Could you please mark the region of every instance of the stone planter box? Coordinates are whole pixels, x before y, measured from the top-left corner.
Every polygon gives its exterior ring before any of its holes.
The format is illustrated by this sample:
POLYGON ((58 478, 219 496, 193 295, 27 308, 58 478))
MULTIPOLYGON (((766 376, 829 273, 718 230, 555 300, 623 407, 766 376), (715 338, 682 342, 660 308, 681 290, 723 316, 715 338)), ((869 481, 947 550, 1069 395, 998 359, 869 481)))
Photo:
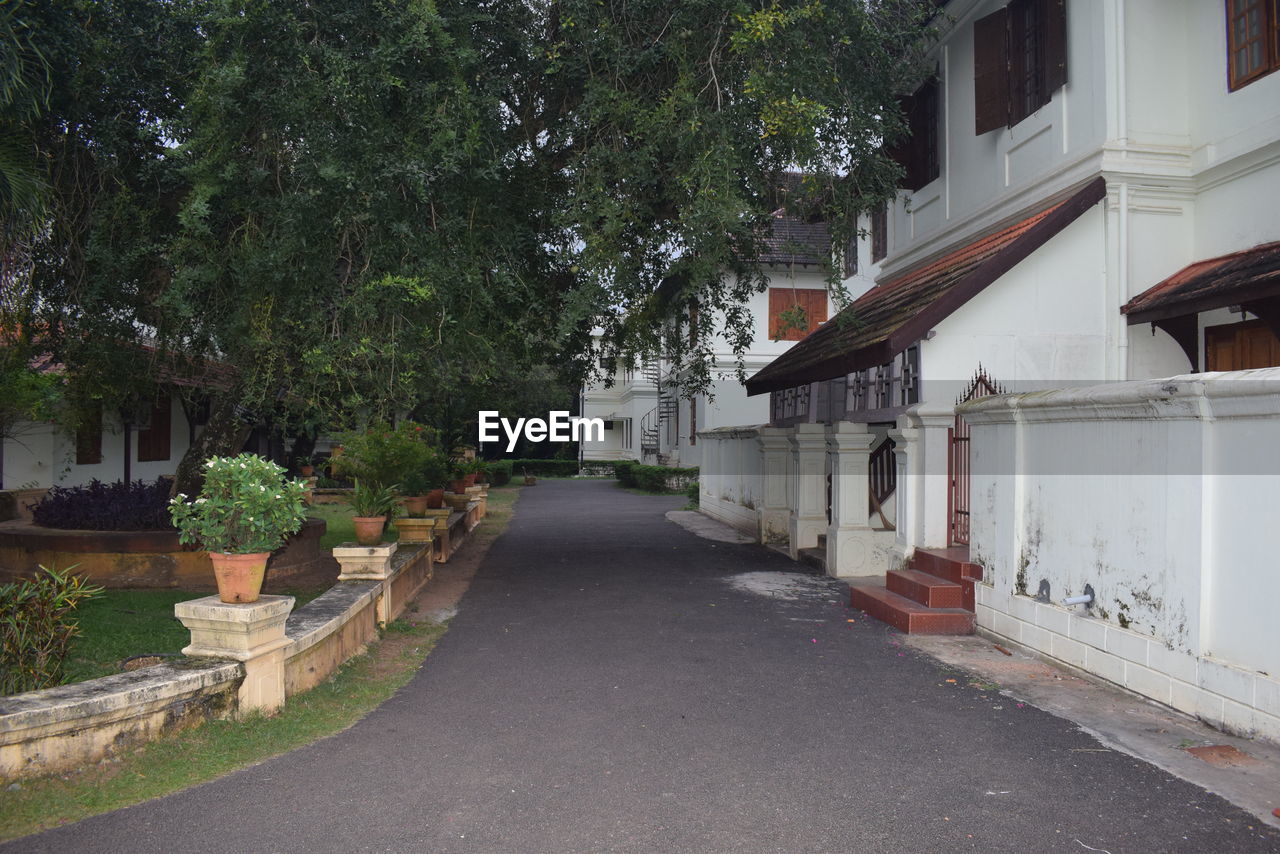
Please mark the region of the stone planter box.
MULTIPOLYGON (((0 584, 31 574, 39 565, 64 569, 76 564, 75 573, 89 576, 93 583, 112 588, 173 588, 197 591, 217 589, 207 553, 180 544, 175 530, 122 532, 51 529, 16 520, 0 523, 0 584)), ((283 548, 272 554, 267 571, 267 583, 279 583, 294 577, 331 569, 336 577, 336 567, 330 554, 318 546, 326 527, 321 519, 308 519, 301 530, 283 548)))

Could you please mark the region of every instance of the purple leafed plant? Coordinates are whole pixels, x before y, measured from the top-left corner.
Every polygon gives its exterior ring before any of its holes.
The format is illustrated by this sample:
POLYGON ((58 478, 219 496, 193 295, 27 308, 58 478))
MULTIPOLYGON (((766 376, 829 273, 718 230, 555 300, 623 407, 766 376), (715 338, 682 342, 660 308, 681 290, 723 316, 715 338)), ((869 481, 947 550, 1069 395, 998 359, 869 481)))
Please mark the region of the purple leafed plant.
POLYGON ((149 483, 143 481, 103 483, 94 478, 88 485, 66 487, 54 486, 40 502, 30 506, 35 524, 46 527, 64 529, 129 531, 169 529, 173 527, 168 510, 171 484, 166 478, 149 483))

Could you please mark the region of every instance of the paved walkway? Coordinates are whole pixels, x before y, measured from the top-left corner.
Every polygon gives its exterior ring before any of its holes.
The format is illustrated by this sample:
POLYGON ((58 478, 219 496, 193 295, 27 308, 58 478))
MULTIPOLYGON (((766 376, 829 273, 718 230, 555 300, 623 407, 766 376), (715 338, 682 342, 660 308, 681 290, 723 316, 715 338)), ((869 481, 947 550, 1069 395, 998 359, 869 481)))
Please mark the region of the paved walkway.
POLYGON ((1068 722, 978 687, 898 642, 900 636, 845 609, 839 583, 795 573, 793 563, 755 546, 708 542, 663 517, 683 500, 630 495, 608 482, 545 481, 524 493, 506 535, 495 543, 449 631, 416 678, 395 697, 347 732, 193 790, 13 843, 0 851, 247 852, 709 852, 1180 852, 1280 850, 1280 835, 1213 795, 1100 744, 1068 722))

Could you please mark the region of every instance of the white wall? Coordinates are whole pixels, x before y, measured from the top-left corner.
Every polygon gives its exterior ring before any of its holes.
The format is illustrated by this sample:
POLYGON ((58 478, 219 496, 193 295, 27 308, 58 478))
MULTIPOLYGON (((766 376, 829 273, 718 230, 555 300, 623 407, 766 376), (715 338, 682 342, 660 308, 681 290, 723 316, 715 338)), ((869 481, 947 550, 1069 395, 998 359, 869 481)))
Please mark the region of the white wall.
POLYGON ((988 399, 962 407, 972 429, 972 559, 984 566, 984 583, 978 590, 978 625, 1232 730, 1280 737, 1280 632, 1273 605, 1280 593, 1280 579, 1271 569, 1269 536, 1280 479, 1280 458, 1271 450, 1280 446, 1280 369, 1206 374, 988 399), (1062 606, 1063 597, 1082 593, 1087 584, 1096 593, 1093 608, 1062 606), (1048 586, 1048 602, 1034 599, 1042 584, 1048 586))
MULTIPOLYGON (((40 487, 86 484, 93 479, 110 482, 124 478, 124 436, 120 420, 109 413, 103 413, 102 463, 94 465, 76 465, 75 439, 56 425, 44 423, 31 423, 17 427, 17 437, 4 441, 4 467, 3 488, 12 489, 31 484, 40 487)), ((161 476, 175 474, 179 462, 189 446, 189 428, 183 409, 176 396, 171 401, 170 460, 138 462, 137 434, 135 429, 131 443, 131 479, 152 481, 161 476)))
POLYGON ((698 432, 698 447, 702 450, 703 464, 700 473, 699 505, 702 512, 753 537, 759 537, 759 513, 764 497, 763 456, 757 429, 753 427, 740 427, 698 432))
POLYGON ((991 285, 936 326, 937 336, 920 344, 924 400, 953 404, 981 364, 990 376, 1009 389, 1042 387, 1055 384, 1096 382, 1105 379, 1106 312, 1115 310, 1106 304, 1102 275, 1104 266, 1103 213, 1100 205, 1083 215, 991 285))
POLYGON ((883 265, 889 275, 970 234, 990 227, 1005 217, 1097 172, 1096 158, 1107 136, 1108 75, 1114 75, 1114 62, 1106 55, 1106 40, 1100 37, 1106 26, 1106 3, 1101 0, 1072 0, 1068 4, 1068 82, 1041 109, 1012 127, 975 135, 973 22, 1007 5, 1003 0, 949 4, 947 13, 956 17, 954 26, 933 53, 941 78, 941 168, 939 178, 915 193, 902 193, 889 221, 889 254, 883 265))

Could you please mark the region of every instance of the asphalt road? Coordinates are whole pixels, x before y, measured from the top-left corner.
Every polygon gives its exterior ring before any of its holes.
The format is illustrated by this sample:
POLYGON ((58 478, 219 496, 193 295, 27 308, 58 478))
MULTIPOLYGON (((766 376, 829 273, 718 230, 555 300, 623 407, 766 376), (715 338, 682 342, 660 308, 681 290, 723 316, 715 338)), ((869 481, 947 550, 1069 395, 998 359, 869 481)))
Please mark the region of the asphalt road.
POLYGON ((545 481, 523 494, 507 533, 495 543, 445 637, 412 682, 363 721, 339 735, 195 789, 0 847, 3 852, 555 852, 1090 852, 1280 852, 1280 835, 1215 796, 1099 744, 1075 726, 964 678, 901 645, 895 632, 848 610, 837 583, 796 572, 794 564, 759 547, 705 541, 663 518, 683 500, 630 495, 609 482, 545 481))

